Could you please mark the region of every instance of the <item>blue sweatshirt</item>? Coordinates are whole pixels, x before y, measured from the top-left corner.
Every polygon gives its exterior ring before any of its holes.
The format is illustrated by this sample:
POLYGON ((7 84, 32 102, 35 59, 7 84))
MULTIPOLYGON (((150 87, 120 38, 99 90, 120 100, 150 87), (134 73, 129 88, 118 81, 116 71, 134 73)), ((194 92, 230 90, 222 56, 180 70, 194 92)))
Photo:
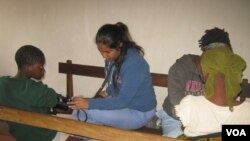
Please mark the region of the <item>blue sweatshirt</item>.
POLYGON ((123 62, 121 68, 120 73, 116 81, 117 88, 114 87, 112 74, 113 76, 115 67, 111 67, 113 62, 108 62, 109 64, 105 66, 105 70, 111 73, 110 77, 108 78, 106 91, 110 96, 102 100, 101 98, 97 99, 89 99, 89 109, 95 109, 112 110, 119 109, 128 108, 144 112, 151 110, 156 107, 156 99, 153 87, 151 75, 149 70, 149 66, 143 57, 135 48, 129 48, 123 62))

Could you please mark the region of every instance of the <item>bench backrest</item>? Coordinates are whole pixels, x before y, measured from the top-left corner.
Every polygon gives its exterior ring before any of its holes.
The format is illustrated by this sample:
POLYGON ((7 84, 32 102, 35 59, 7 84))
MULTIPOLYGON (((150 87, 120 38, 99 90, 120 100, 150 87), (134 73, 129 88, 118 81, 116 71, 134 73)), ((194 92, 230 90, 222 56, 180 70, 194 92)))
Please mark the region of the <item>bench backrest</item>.
MULTIPOLYGON (((67 60, 66 63, 59 62, 59 73, 65 73, 67 78, 66 82, 67 84, 67 96, 73 97, 73 76, 71 75, 76 75, 92 77, 100 78, 104 78, 105 76, 104 71, 104 67, 95 66, 76 64, 72 64, 72 62, 71 60, 67 60)), ((168 87, 168 76, 167 74, 155 73, 151 73, 152 77, 152 81, 154 86, 163 87, 168 87)), ((242 91, 240 97, 240 99, 250 98, 250 84, 248 83, 248 79, 243 79, 242 86, 242 91)))
MULTIPOLYGON (((101 78, 105 78, 104 69, 104 67, 94 66, 86 65, 74 64, 73 65, 71 60, 67 60, 67 62, 65 63, 60 62, 59 65, 59 73, 65 73, 67 77, 66 84, 67 82, 67 96, 73 97, 73 79, 72 75, 78 75, 92 77, 101 78)), ((151 73, 152 77, 152 81, 154 86, 165 87, 169 86, 168 85, 167 79, 168 75, 166 74, 155 73, 151 73)))

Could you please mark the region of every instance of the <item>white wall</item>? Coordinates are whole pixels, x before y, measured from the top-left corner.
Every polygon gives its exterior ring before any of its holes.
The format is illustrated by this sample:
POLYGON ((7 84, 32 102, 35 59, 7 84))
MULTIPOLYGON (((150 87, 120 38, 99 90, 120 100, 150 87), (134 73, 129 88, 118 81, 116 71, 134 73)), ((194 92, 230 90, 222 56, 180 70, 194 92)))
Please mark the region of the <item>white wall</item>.
MULTIPOLYGON (((14 60, 15 51, 21 46, 25 44, 31 44, 37 46, 43 50, 46 55, 47 61, 46 68, 47 72, 44 82, 58 91, 65 94, 65 75, 58 73, 58 62, 63 62, 70 58, 75 63, 103 66, 103 60, 94 43, 94 37, 99 27, 107 23, 116 23, 118 20, 127 24, 135 41, 145 49, 146 53, 145 57, 150 65, 152 72, 163 73, 167 73, 170 66, 181 56, 188 53, 200 54, 201 52, 198 47, 198 41, 203 34, 205 29, 209 29, 217 26, 221 28, 225 28, 229 33, 234 51, 243 57, 249 66, 250 61, 250 56, 247 48, 250 47, 249 37, 250 37, 250 0, 125 0, 24 0, 0 0, 0 76, 5 75, 15 75, 17 70, 14 60)), ((92 79, 80 77, 74 77, 74 81, 75 95, 92 96, 95 92, 103 80, 98 79, 92 79)), ((159 103, 157 108, 160 108, 162 102, 167 94, 167 89, 163 88, 156 88, 157 98, 159 103)), ((250 69, 248 67, 244 73, 244 77, 250 79, 250 69)))

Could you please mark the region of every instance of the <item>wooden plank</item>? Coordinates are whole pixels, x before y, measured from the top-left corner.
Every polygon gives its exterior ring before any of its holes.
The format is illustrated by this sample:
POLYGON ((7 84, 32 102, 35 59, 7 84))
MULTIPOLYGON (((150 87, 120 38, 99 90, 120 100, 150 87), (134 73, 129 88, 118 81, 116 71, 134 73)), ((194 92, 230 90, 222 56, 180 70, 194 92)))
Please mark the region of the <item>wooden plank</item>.
MULTIPOLYGON (((104 71, 104 67, 94 66, 86 65, 74 64, 68 63, 64 63, 60 62, 59 65, 59 73, 64 73, 68 75, 78 75, 91 77, 104 78, 105 76, 104 71)), ((151 73, 152 77, 153 85, 156 86, 163 87, 167 87, 167 79, 168 75, 166 74, 155 73, 151 73)), ((66 76, 69 77, 72 79, 72 76, 66 76)))
POLYGON ((62 73, 71 74, 85 76, 91 77, 104 78, 105 76, 104 71, 104 67, 94 66, 85 65, 75 64, 61 63, 60 61, 59 66, 59 73, 62 73))
POLYGON ((154 86, 163 87, 168 87, 168 83, 167 78, 168 80, 168 75, 166 74, 152 73, 151 72, 153 84, 154 86))
POLYGON ((87 123, 55 116, 42 114, 10 108, 6 107, 0 106, 0 119, 3 120, 19 123, 38 127, 50 129, 70 134, 88 137, 97 139, 105 141, 137 141, 141 140, 146 141, 182 141, 178 139, 169 138, 153 134, 147 133, 142 133, 134 131, 123 130, 115 128, 87 123))
MULTIPOLYGON (((66 96, 69 97, 73 97, 74 93, 73 95, 73 75, 71 73, 67 73, 66 75, 67 79, 66 77, 67 82, 66 80, 67 85, 66 83, 67 86, 66 87, 67 91, 66 96)), ((71 60, 67 60, 67 64, 72 64, 72 61, 71 60)))
POLYGON ((247 98, 250 98, 250 84, 248 83, 248 79, 243 79, 242 84, 241 83, 242 90, 240 96, 240 100, 244 101, 246 97, 247 98))

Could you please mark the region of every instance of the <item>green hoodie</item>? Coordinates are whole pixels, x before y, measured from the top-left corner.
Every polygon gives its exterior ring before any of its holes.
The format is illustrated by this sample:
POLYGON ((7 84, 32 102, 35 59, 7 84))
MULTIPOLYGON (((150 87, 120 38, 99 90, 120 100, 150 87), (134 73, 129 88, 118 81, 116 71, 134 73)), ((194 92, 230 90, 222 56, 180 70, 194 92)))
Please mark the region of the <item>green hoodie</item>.
MULTIPOLYGON (((50 108, 55 106, 57 101, 57 96, 55 91, 46 85, 41 82, 37 82, 33 80, 24 78, 12 78, 8 76, 3 76, 5 77, 0 77, 0 105, 29 111, 34 112, 46 114, 50 114, 50 108)), ((10 132, 17 140, 18 141, 50 141, 55 137, 56 133, 56 131, 35 127, 20 124, 14 123, 10 123, 10 132)))

